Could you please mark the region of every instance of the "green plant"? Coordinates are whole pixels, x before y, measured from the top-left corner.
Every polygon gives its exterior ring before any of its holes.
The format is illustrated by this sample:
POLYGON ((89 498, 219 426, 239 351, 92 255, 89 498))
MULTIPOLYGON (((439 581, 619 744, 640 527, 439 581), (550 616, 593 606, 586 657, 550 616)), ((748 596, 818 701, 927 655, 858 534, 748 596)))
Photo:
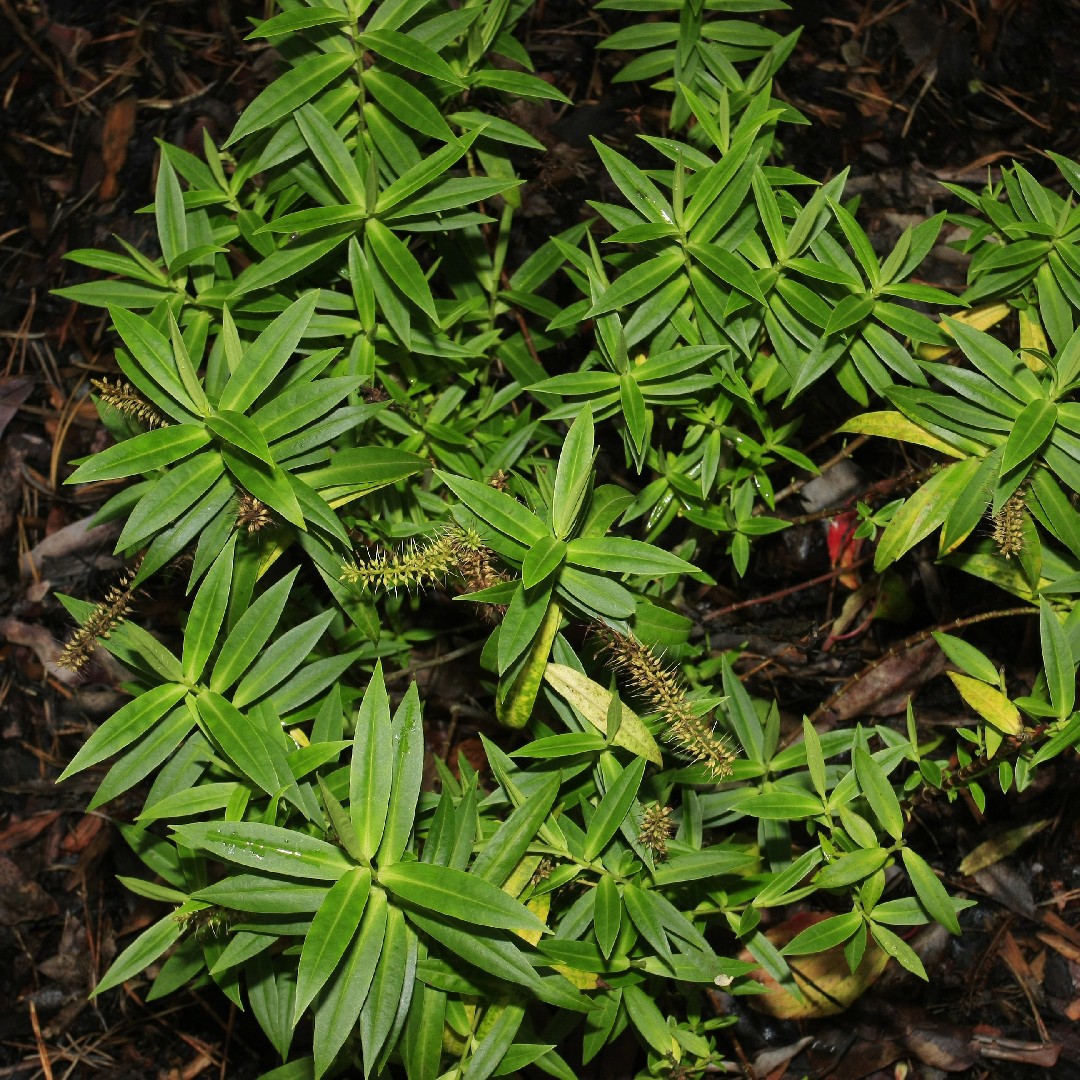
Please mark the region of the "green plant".
MULTIPOLYGON (((223 149, 206 140, 204 159, 163 144, 154 210, 162 257, 81 250, 71 257, 115 277, 61 290, 68 298, 109 308, 124 382, 98 385, 101 414, 118 443, 78 465, 70 483, 134 479, 98 515, 124 521, 116 551, 142 559, 101 605, 65 600, 80 625, 65 654, 77 666, 98 641, 130 669, 132 700, 94 732, 63 775, 115 758, 90 805, 99 807, 154 774, 140 812, 121 831, 157 879, 126 884, 174 908, 129 946, 97 986, 101 994, 166 955, 149 996, 208 980, 253 1013, 285 1061, 275 1080, 362 1069, 423 1079, 507 1075, 528 1065, 567 1078, 631 1026, 648 1056, 643 1076, 723 1066, 722 1018, 709 1016, 706 988, 757 993, 756 966, 799 995, 798 957, 842 945, 854 971, 871 943, 921 976, 922 962, 896 929, 935 920, 956 933, 962 908, 907 839, 915 801, 970 790, 993 771, 1005 790, 1080 739, 1073 686, 1080 650, 1080 529, 1068 490, 1079 492, 1073 209, 1018 168, 972 203, 972 302, 1020 312, 1021 352, 972 326, 982 307, 939 323, 908 305, 956 306, 950 294, 910 280, 939 234, 941 215, 909 230, 882 261, 843 200, 843 174, 821 186, 772 160, 777 124, 797 118, 771 97, 770 79, 794 42, 684 2, 676 19, 619 31, 609 47, 648 50, 623 73, 674 91, 673 137, 647 137, 653 168, 598 142, 597 153, 623 201, 592 204, 598 217, 549 238, 516 267, 509 246, 520 199, 517 155, 541 144, 497 111, 506 94, 562 100, 512 35, 527 3, 281 2, 282 12, 254 30, 280 52, 287 69, 247 107, 223 149), (910 709, 906 732, 857 726, 782 742, 778 705, 750 697, 728 657, 710 658, 681 608, 688 583, 747 571, 753 538, 778 531, 773 476, 816 468, 798 444, 798 398, 829 373, 858 406, 883 397, 893 408, 858 414, 846 430, 903 439, 950 460, 902 503, 858 510, 881 571, 939 528, 945 559, 1038 605, 1044 672, 1030 694, 1012 700, 992 660, 955 636, 940 636, 958 691, 979 719, 961 733, 957 766, 924 744, 910 709), (463 760, 424 785, 424 728, 416 683, 392 706, 383 662, 408 671, 409 649, 433 636, 421 619, 424 588, 458 590, 455 629, 481 650, 476 695, 509 732, 484 742, 490 785, 463 760), (178 655, 125 617, 132 592, 186 551, 190 602, 178 655), (830 915, 779 948, 763 930, 763 914, 815 897, 830 915), (965 544, 988 510, 998 521, 999 545, 965 544), (296 1024, 313 1018, 313 1050, 289 1060, 296 1024), (886 869, 897 864, 907 884, 886 899, 886 869)), ((671 5, 620 0, 602 7, 666 11, 671 5)))

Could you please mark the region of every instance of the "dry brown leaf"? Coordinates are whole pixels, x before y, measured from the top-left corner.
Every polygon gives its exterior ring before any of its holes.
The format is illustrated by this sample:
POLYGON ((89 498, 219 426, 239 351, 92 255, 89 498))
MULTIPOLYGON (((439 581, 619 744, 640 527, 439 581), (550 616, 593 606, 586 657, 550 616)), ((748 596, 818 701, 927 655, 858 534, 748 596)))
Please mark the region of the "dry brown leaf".
POLYGON ((822 717, 833 723, 867 715, 880 716, 891 715, 904 710, 908 698, 924 684, 944 670, 945 658, 934 640, 928 639, 903 652, 889 656, 847 687, 839 698, 822 712, 822 717))
POLYGON ((10 926, 55 915, 58 909, 51 897, 34 881, 26 876, 16 863, 0 854, 0 924, 10 926))
POLYGON ((118 193, 117 175, 126 162, 128 147, 135 130, 137 103, 135 97, 125 97, 112 103, 106 113, 103 126, 101 157, 106 171, 98 192, 98 200, 104 202, 115 198, 118 193))
POLYGON ((9 851, 32 841, 45 829, 60 817, 60 810, 54 810, 40 813, 20 821, 15 822, 0 832, 0 851, 9 851))

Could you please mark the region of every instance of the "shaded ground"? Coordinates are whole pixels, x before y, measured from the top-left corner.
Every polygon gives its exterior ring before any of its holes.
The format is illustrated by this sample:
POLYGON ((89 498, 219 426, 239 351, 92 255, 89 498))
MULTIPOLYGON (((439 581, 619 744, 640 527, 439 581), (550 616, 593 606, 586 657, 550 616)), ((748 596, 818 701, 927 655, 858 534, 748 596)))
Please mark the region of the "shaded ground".
MULTIPOLYGON (((48 290, 78 279, 82 271, 60 258, 75 247, 106 245, 113 234, 150 251, 148 219, 135 213, 152 199, 157 137, 198 152, 204 127, 219 141, 272 72, 266 51, 243 41, 247 16, 263 15, 262 0, 155 0, 137 4, 0 0, 0 427, 0 537, 9 570, 0 583, 0 1036, 0 1077, 248 1077, 272 1066, 261 1036, 211 992, 146 1005, 143 980, 87 1006, 84 997, 118 950, 160 913, 116 884, 116 874, 137 874, 135 861, 103 815, 83 816, 91 782, 54 787, 54 779, 89 730, 122 701, 107 667, 75 681, 50 666, 68 626, 55 592, 97 598, 117 567, 104 536, 74 543, 67 527, 85 519, 101 495, 90 488, 73 495, 62 487, 66 461, 105 444, 87 393, 89 379, 114 370, 101 314, 52 299, 48 290)), ((1000 161, 1017 156, 1048 182, 1054 174, 1039 150, 1080 155, 1080 8, 1076 3, 1012 0, 809 3, 773 20, 776 28, 808 27, 779 82, 779 92, 815 122, 785 135, 788 163, 820 179, 850 165, 864 223, 884 248, 907 223, 946 206, 939 179, 977 184, 1000 161)), ((931 990, 894 970, 846 1017, 794 1023, 745 1014, 730 1050, 759 1077, 809 1074, 854 1080, 908 1061, 919 1075, 1080 1076, 1080 930, 1078 767, 1062 762, 1019 799, 992 798, 984 815, 966 797, 919 808, 923 848, 951 870, 979 843, 1019 829, 987 867, 948 885, 982 901, 957 942, 936 931, 913 939, 931 976, 931 990)), ((762 546, 738 592, 720 587, 700 597, 697 615, 717 649, 748 644, 743 671, 796 720, 906 634, 986 609, 998 602, 940 578, 928 560, 912 560, 905 584, 916 608, 889 639, 854 613, 843 633, 834 622, 850 594, 833 578, 809 589, 801 586, 829 570, 822 525, 810 522, 762 546)), ((649 96, 609 83, 622 58, 591 51, 608 28, 586 2, 554 0, 535 9, 527 41, 538 65, 583 106, 568 114, 533 109, 520 117, 552 147, 546 163, 531 165, 519 259, 541 238, 575 221, 599 180, 588 145, 589 133, 628 144, 636 130, 657 131, 665 120, 649 96)), ((919 716, 943 728, 962 722, 957 702, 937 682, 930 649, 905 645, 835 704, 822 723, 893 716, 907 694, 925 685, 919 716)), ((1013 665, 1018 680, 1038 652, 1031 619, 990 622, 972 638, 1013 665)), ((452 669, 427 686, 434 746, 450 737, 438 703, 456 699, 452 669)), ((855 488, 890 483, 911 464, 887 449, 870 459, 855 488)), ((959 286, 964 269, 943 246, 927 271, 936 285, 959 286)), ((165 634, 175 629, 168 603, 150 595, 139 612, 165 634)), ((457 725, 457 746, 475 746, 476 719, 457 725)), ((814 454, 823 461, 840 445, 824 441, 814 454)), ((596 1074, 620 1075, 614 1056, 596 1074)))

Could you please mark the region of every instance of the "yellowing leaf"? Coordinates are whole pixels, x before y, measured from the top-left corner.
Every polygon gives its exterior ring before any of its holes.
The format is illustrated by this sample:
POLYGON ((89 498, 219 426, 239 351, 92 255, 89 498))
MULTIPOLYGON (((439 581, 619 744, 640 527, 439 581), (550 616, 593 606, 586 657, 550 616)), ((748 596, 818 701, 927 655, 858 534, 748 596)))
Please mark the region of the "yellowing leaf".
POLYGON ((1051 351, 1045 334, 1037 319, 1033 317, 1029 310, 1021 309, 1018 313, 1020 333, 1020 339, 1021 357, 1028 368, 1034 372, 1039 372, 1045 369, 1046 364, 1036 353, 1047 353, 1051 351))
POLYGON ((841 433, 865 434, 883 437, 924 446, 949 456, 960 458, 965 456, 962 452, 926 430, 899 412, 895 411, 880 411, 861 414, 854 417, 836 430, 841 433))
POLYGON ((1028 839, 1044 829, 1050 823, 1050 819, 1045 819, 1010 830, 979 845, 966 855, 959 865, 960 874, 971 875, 994 864, 1007 857, 1019 848, 1028 839))
MULTIPOLYGON (((968 310, 950 317, 958 321, 980 330, 986 330, 1000 322, 1010 314, 1012 310, 1006 303, 994 303, 968 310)), ((920 359, 934 361, 939 360, 954 350, 955 346, 937 346, 924 343, 917 346, 916 353, 920 359)), ((948 327, 944 323, 940 327, 948 333, 948 327)))
POLYGON ((601 984, 600 976, 596 973, 582 971, 563 964, 550 964, 551 968, 569 981, 576 989, 588 991, 598 989, 601 984))
MULTIPOLYGON (((526 904, 527 908, 533 912, 540 920, 546 923, 550 912, 551 893, 545 893, 530 899, 526 904)), ((514 930, 515 934, 530 944, 536 946, 542 936, 542 932, 538 930, 514 930)), ((516 895, 512 890, 504 886, 512 895, 516 895)), ((530 860, 523 860, 523 864, 532 861, 530 860)))
POLYGON ((948 672, 949 677, 966 703, 988 723, 998 730, 1008 735, 1018 735, 1022 729, 1023 725, 1018 709, 1001 691, 971 677, 954 672, 948 672))
MULTIPOLYGON (((574 669, 564 665, 548 663, 543 678, 552 688, 602 733, 607 734, 607 717, 613 694, 574 669)), ((662 758, 657 744, 639 717, 620 701, 622 711, 620 725, 613 741, 617 745, 658 765, 662 765, 662 758)))

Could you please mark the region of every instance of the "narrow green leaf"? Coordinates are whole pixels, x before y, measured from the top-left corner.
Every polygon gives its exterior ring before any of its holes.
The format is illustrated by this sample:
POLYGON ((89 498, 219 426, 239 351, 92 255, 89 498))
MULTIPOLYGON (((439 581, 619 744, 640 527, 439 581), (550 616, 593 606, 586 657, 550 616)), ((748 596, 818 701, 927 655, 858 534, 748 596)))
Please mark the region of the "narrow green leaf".
POLYGON ((379 869, 378 882, 397 898, 434 914, 457 919, 464 923, 504 929, 538 932, 548 932, 546 925, 531 911, 498 887, 472 874, 433 864, 416 862, 397 864, 379 869))
POLYGON ((499 827, 487 842, 474 861, 469 873, 499 887, 504 884, 527 851, 554 805, 561 786, 561 775, 555 774, 529 796, 499 827))
POLYGON ((764 305, 768 302, 749 265, 741 256, 722 247, 718 244, 705 244, 693 242, 687 246, 687 253, 728 286, 764 305))
POLYGON ((635 461, 641 458, 646 445, 649 429, 650 417, 641 388, 638 382, 630 372, 626 372, 620 378, 620 401, 627 431, 632 444, 635 461))
POLYGON ((543 983, 526 957, 512 941, 481 929, 470 929, 418 911, 408 910, 408 918, 419 928, 444 947, 450 956, 470 964, 481 972, 525 987, 542 998, 546 997, 543 983))
POLYGON ((824 800, 827 793, 825 760, 822 751, 820 738, 809 718, 804 716, 803 725, 804 742, 806 749, 808 771, 815 789, 820 798, 824 800))
POLYGON ((854 911, 846 914, 835 916, 810 925, 780 950, 784 955, 795 956, 821 953, 838 945, 849 939, 863 924, 863 918, 860 912, 854 911))
POLYGON ((176 293, 171 290, 125 281, 106 280, 89 282, 83 284, 54 290, 54 294, 81 304, 98 307, 136 310, 153 308, 176 293))
POLYGON ((770 881, 758 894, 754 901, 754 906, 764 908, 777 906, 778 902, 784 902, 784 897, 810 874, 823 860, 824 854, 819 847, 813 847, 802 855, 770 881))
POLYGON ((527 592, 519 582, 515 589, 501 625, 498 640, 497 669, 500 676, 504 675, 518 659, 531 645, 536 649, 543 649, 542 641, 550 603, 551 587, 540 588, 527 592))
POLYGON ((465 478, 436 471, 435 475, 450 488, 470 510, 498 531, 520 544, 531 546, 548 533, 540 520, 529 510, 510 496, 487 485, 465 478))
POLYGON ((825 866, 816 876, 814 881, 818 888, 838 888, 860 881, 874 873, 884 865, 888 858, 888 853, 883 849, 862 849, 841 856, 825 866))
POLYGON ((221 409, 210 414, 206 419, 206 426, 218 437, 272 467, 274 462, 264 436, 254 422, 246 416, 236 411, 221 409))
POLYGON ((163 154, 160 159, 155 192, 155 216, 159 241, 166 266, 172 267, 177 257, 188 248, 187 220, 184 208, 183 195, 174 169, 168 157, 163 154))
POLYGON ((376 219, 370 219, 366 225, 366 235, 373 253, 384 271, 406 298, 413 302, 434 321, 438 320, 430 288, 421 267, 406 245, 388 228, 376 219))
POLYGON ((392 30, 379 29, 360 34, 357 40, 366 48, 410 71, 429 76, 463 90, 466 85, 438 53, 412 36, 392 30))
POLYGON ((334 845, 291 829, 251 822, 221 822, 193 823, 173 827, 174 840, 180 845, 209 852, 229 862, 292 878, 337 881, 355 865, 334 845))
POLYGON ((928 977, 920 959, 913 949, 897 935, 878 923, 871 921, 869 925, 871 933, 878 945, 889 955, 895 959, 905 968, 924 980, 928 982, 928 977))
POLYGON ((659 886, 688 881, 708 879, 741 873, 753 867, 757 860, 756 856, 745 851, 715 845, 704 850, 672 856, 657 865, 650 875, 654 884, 659 886))
POLYGON ((960 927, 952 900, 942 884, 926 861, 910 848, 904 847, 900 853, 906 870, 918 897, 928 914, 954 934, 960 934, 960 927))
POLYGON ((445 1024, 446 994, 422 982, 418 979, 415 985, 406 1024, 400 1046, 408 1080, 425 1080, 428 1076, 439 1076, 442 1051, 442 1041, 445 1024))
POLYGON ((519 1003, 489 1005, 486 1019, 489 1019, 493 1010, 498 1012, 497 1018, 489 1028, 470 1058, 462 1080, 485 1080, 494 1074, 503 1061, 512 1045, 525 1015, 525 1006, 519 1003))
POLYGON ((355 60, 351 52, 321 53, 301 63, 275 80, 252 101, 242 114, 231 134, 223 145, 227 147, 293 113, 310 101, 336 78, 354 64, 355 60))
POLYGON ((151 689, 128 702, 105 721, 89 738, 61 774, 57 782, 62 782, 70 776, 120 752, 142 735, 176 705, 187 692, 187 687, 181 684, 169 683, 151 689))
POLYGON ((764 762, 764 734, 762 724, 752 701, 729 662, 725 658, 722 674, 724 691, 727 698, 726 710, 737 738, 748 758, 756 762, 764 762))
POLYGON ((595 453, 594 442, 594 425, 591 407, 586 403, 571 426, 559 455, 552 501, 550 520, 553 534, 559 540, 565 540, 569 535, 581 511, 582 505, 591 485, 595 453))
POLYGON ((1035 454, 1043 445, 1055 427, 1058 410, 1055 404, 1046 400, 1037 400, 1029 403, 1013 424, 1012 429, 1005 444, 1001 465, 1001 475, 1003 476, 1035 454))
POLYGON ((670 204, 655 185, 640 169, 627 159, 595 138, 591 140, 612 179, 633 207, 648 221, 675 224, 674 212, 670 204))
POLYGON ((334 611, 328 610, 287 631, 265 650, 237 687, 232 696, 234 706, 240 709, 268 693, 297 669, 308 657, 334 616, 334 611))
POLYGON ((1040 633, 1041 651, 1046 680, 1052 704, 1058 718, 1063 720, 1072 713, 1075 704, 1076 684, 1076 664, 1069 639, 1056 614, 1045 599, 1040 599, 1040 633))
POLYGON ((615 573, 646 575, 656 577, 674 573, 685 574, 699 572, 697 568, 680 557, 651 544, 624 537, 582 537, 568 541, 566 559, 573 565, 615 573))
POLYGON ((739 812, 766 821, 800 820, 818 816, 825 813, 821 798, 808 792, 786 791, 768 791, 754 794, 747 798, 740 800, 737 806, 739 812))
POLYGON ((627 882, 623 885, 622 894, 626 911, 634 925, 659 957, 670 967, 672 960, 671 950, 666 931, 655 902, 657 898, 652 892, 627 882))
POLYGON ((979 466, 979 459, 972 457, 947 466, 933 476, 909 498, 893 517, 878 543, 874 566, 879 572, 896 560, 928 535, 944 521, 954 503, 966 490, 979 466))
POLYGON ((223 624, 230 593, 236 537, 235 532, 214 562, 203 581, 193 602, 184 633, 182 660, 184 678, 191 686, 201 678, 203 670, 216 643, 223 624))
POLYGON ((317 290, 310 290, 294 302, 271 323, 246 350, 224 389, 218 404, 220 409, 244 413, 268 387, 294 353, 312 318, 319 294, 317 290))
POLYGON ((353 158, 339 134, 316 107, 305 105, 293 115, 301 133, 319 164, 349 203, 364 205, 366 198, 366 187, 353 158))
POLYGON ((182 423, 195 421, 199 411, 183 386, 178 372, 170 341, 148 320, 118 306, 109 310, 114 325, 135 361, 135 369, 131 371, 131 365, 122 364, 128 377, 169 416, 182 423))
POLYGON ((505 93, 527 98, 538 98, 542 100, 550 100, 569 105, 573 101, 558 89, 542 79, 524 72, 493 68, 485 68, 474 72, 471 81, 473 87, 489 87, 505 93))
POLYGON ((368 901, 359 932, 355 937, 346 956, 326 985, 316 1008, 314 1025, 315 1077, 320 1077, 328 1070, 341 1047, 355 1030, 356 1022, 368 994, 384 943, 388 909, 385 892, 373 890, 368 901))
POLYGON ((138 544, 176 520, 198 500, 223 473, 223 462, 221 454, 213 450, 206 450, 191 457, 174 468, 142 498, 131 513, 117 542, 115 551, 121 551, 138 544))
POLYGON ((582 857, 589 863, 598 856, 619 829, 636 798, 644 772, 645 758, 637 757, 622 770, 615 781, 611 783, 593 814, 585 839, 582 857))
POLYGON ((471 133, 461 139, 454 139, 427 157, 419 160, 403 172, 386 188, 381 192, 375 206, 375 213, 382 216, 391 211, 405 212, 401 205, 417 192, 438 180, 444 179, 452 167, 469 149, 475 141, 478 133, 471 133))
POLYGON ((402 910, 392 904, 387 910, 387 919, 381 955, 359 1018, 361 1048, 366 1074, 383 1072, 380 1057, 398 1019, 404 1024, 414 987, 418 940, 414 929, 406 923, 402 910))
POLYGON ((307 530, 304 514, 289 476, 282 468, 276 465, 268 466, 249 457, 226 444, 221 446, 221 459, 241 488, 265 504, 278 516, 303 531, 307 530))
POLYGON ((261 736, 254 722, 243 715, 233 703, 211 691, 201 691, 195 699, 199 714, 207 730, 228 757, 243 774, 269 795, 276 795, 283 783, 272 757, 268 744, 261 736))
POLYGON ((683 253, 677 249, 671 249, 634 267, 618 277, 615 282, 601 293, 586 313, 586 317, 590 318, 637 303, 663 285, 683 264, 683 253))
POLYGON ((365 87, 390 116, 427 136, 449 142, 453 140, 453 133, 442 115, 427 96, 411 84, 395 75, 375 67, 365 70, 363 77, 365 87))
POLYGON ((864 748, 856 746, 853 751, 853 761, 861 790, 874 814, 882 826, 894 840, 900 840, 903 834, 904 820, 899 801, 880 764, 864 748))
POLYGON ((337 683, 341 676, 347 672, 360 655, 360 650, 354 649, 339 656, 327 657, 302 665, 293 677, 270 692, 270 699, 276 711, 284 716, 317 697, 325 690, 337 683))
POLYGON ((350 763, 349 800, 351 818, 363 858, 369 860, 373 858, 383 838, 393 782, 394 751, 389 704, 380 663, 376 667, 363 697, 357 718, 350 763))
POLYGON ((316 912, 323 903, 329 886, 307 885, 262 874, 231 874, 221 880, 196 892, 195 897, 223 907, 256 914, 285 914, 302 915, 316 912))
POLYGON ((594 908, 593 915, 595 936, 604 957, 610 959, 621 925, 623 908, 620 893, 613 877, 606 873, 600 877, 595 890, 594 908))
POLYGON ((221 648, 210 678, 209 688, 218 693, 224 692, 247 670, 276 629, 298 571, 294 569, 257 599, 239 618, 221 648))
POLYGON ((209 437, 202 425, 181 424, 144 432, 95 454, 75 471, 64 483, 79 484, 148 474, 161 467, 183 459, 207 444, 209 437))
MULTIPOLYGON (((293 1034, 292 1016, 295 993, 295 971, 291 963, 285 963, 262 952, 249 961, 245 970, 248 1000, 256 1020, 282 1060, 288 1057, 293 1034)), ((219 976, 218 985, 227 992, 227 984, 219 976)), ((212 952, 208 949, 210 956, 220 950, 216 948, 212 952)))
POLYGON ((290 244, 275 251, 264 259, 254 262, 237 277, 226 299, 232 300, 244 297, 248 294, 286 280, 298 282, 302 279, 302 272, 340 245, 348 238, 355 235, 355 227, 350 223, 338 229, 331 235, 290 244))
MULTIPOLYGON (((183 931, 183 925, 171 912, 148 928, 118 956, 91 994, 92 998, 120 984, 142 971, 157 959, 178 940, 183 931)), ((195 911, 204 906, 197 903, 193 905, 189 902, 182 910, 195 911)))
POLYGON ((136 817, 142 826, 154 820, 179 818, 196 815, 210 811, 223 810, 237 795, 239 784, 235 782, 211 782, 201 783, 195 787, 178 791, 156 801, 136 817))
POLYGON ((979 650, 964 640, 942 632, 934 632, 933 637, 951 662, 955 664, 966 674, 973 678, 989 684, 997 683, 998 678, 998 670, 991 660, 979 650))
POLYGON ((380 865, 385 868, 398 861, 405 850, 413 831, 417 802, 423 777, 424 753, 425 746, 420 703, 416 683, 411 683, 394 716, 392 724, 393 754, 393 780, 385 828, 377 854, 380 865))
POLYGON ((312 921, 311 928, 304 940, 298 968, 293 1023, 298 1023, 304 1011, 331 976, 349 947, 360 924, 368 897, 371 881, 371 871, 364 867, 356 867, 338 880, 330 890, 312 921))
POLYGON ((320 25, 348 22, 348 17, 344 12, 327 7, 312 6, 285 12, 259 23, 255 30, 248 34, 245 40, 275 37, 294 33, 298 30, 320 25))
POLYGON ((143 737, 116 761, 99 785, 97 790, 87 807, 88 811, 94 810, 134 787, 173 754, 195 725, 195 716, 186 703, 175 708, 163 718, 143 737))
POLYGON ((567 548, 566 543, 552 536, 545 536, 532 545, 522 564, 522 585, 526 590, 531 589, 549 577, 564 561, 567 548))

